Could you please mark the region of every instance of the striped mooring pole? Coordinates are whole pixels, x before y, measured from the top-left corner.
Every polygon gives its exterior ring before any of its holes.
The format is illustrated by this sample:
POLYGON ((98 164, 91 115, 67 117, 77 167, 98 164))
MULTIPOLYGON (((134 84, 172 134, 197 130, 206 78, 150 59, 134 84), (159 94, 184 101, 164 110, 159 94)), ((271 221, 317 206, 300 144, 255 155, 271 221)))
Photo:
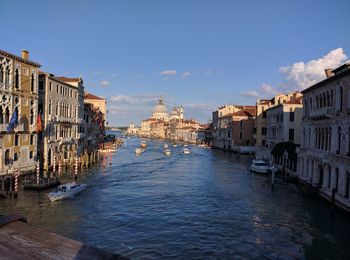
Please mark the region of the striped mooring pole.
POLYGON ((40 163, 41 162, 37 161, 36 170, 37 171, 36 180, 37 185, 39 185, 40 175, 40 163))
POLYGON ((61 173, 62 169, 61 160, 59 160, 58 163, 58 172, 59 178, 61 175, 61 173))
POLYGON ((55 173, 56 169, 56 156, 53 156, 53 173, 55 173))
POLYGON ((75 160, 75 176, 79 175, 78 174, 78 157, 76 157, 75 160))
POLYGON ((19 193, 18 192, 18 186, 19 176, 19 172, 18 168, 15 172, 15 194, 19 193))

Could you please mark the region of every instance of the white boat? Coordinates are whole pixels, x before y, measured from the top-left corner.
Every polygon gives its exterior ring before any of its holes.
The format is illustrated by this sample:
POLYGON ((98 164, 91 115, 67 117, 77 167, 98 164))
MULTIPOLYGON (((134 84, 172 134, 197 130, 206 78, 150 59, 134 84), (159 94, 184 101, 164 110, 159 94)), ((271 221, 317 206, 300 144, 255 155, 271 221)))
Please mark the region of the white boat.
POLYGON ((140 145, 140 149, 141 148, 145 149, 147 147, 147 143, 144 141, 142 141, 140 145))
POLYGON ((249 170, 257 173, 266 174, 270 172, 271 170, 269 166, 267 165, 265 161, 261 160, 257 160, 253 159, 251 164, 249 168, 248 168, 249 170))
POLYGON ((86 188, 86 184, 83 184, 75 182, 70 182, 72 183, 68 183, 60 185, 55 192, 50 192, 48 195, 49 199, 52 201, 60 200, 63 199, 74 196, 76 194, 80 192, 86 188))
POLYGON ((174 142, 173 147, 177 147, 177 144, 175 143, 174 142))
POLYGON ((164 153, 166 156, 170 156, 171 154, 171 150, 170 149, 166 149, 165 148, 164 153))
POLYGON ((186 144, 183 145, 184 147, 188 147, 188 145, 186 144))
POLYGON ((136 148, 135 151, 136 154, 138 155, 144 152, 144 149, 140 148, 136 148))
POLYGON ((181 151, 185 154, 190 154, 190 152, 188 148, 185 148, 181 151))
POLYGON ((165 144, 163 145, 166 150, 168 148, 168 144, 165 144))

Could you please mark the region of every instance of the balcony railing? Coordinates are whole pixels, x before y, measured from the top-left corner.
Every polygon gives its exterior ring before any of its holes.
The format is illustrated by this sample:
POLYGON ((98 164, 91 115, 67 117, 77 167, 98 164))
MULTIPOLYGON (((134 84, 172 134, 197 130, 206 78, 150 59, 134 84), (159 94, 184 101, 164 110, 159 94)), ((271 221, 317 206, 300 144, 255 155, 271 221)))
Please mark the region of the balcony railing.
POLYGON ((309 111, 309 116, 312 118, 314 118, 326 116, 331 116, 331 115, 333 112, 333 108, 331 107, 322 107, 324 108, 320 108, 309 111))

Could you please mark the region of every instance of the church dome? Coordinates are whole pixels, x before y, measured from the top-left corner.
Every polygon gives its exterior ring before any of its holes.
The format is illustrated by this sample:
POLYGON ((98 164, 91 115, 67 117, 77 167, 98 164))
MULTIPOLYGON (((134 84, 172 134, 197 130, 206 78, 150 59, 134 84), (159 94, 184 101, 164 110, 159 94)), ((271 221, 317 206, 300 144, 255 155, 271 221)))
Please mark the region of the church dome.
POLYGON ((161 114, 167 114, 167 109, 163 102, 162 96, 158 101, 155 107, 154 108, 153 113, 154 115, 161 114))

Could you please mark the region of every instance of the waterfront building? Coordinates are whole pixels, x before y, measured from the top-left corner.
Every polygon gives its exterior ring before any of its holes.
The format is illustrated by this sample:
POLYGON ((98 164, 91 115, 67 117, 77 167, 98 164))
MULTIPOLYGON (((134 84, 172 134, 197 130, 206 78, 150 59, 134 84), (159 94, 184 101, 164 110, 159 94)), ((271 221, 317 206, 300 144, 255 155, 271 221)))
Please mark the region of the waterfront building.
POLYGON ((29 60, 29 52, 26 50, 22 50, 22 56, 20 57, 0 49, 0 175, 11 174, 14 169, 18 169, 21 171, 29 171, 35 169, 37 153, 37 126, 36 122, 38 117, 38 77, 40 64, 29 60))
POLYGON ((127 129, 126 134, 129 135, 138 135, 140 130, 140 127, 136 127, 134 123, 131 123, 127 129))
POLYGON ((326 70, 326 79, 302 91, 304 109, 301 136, 301 145, 298 156, 298 174, 300 179, 312 185, 320 188, 320 195, 331 200, 333 188, 335 192, 335 200, 337 204, 348 210, 350 207, 350 62, 332 70, 326 70))
POLYGON ((170 119, 176 119, 183 120, 184 118, 184 110, 182 106, 178 106, 180 107, 174 107, 170 115, 170 119))
POLYGON ((153 123, 157 121, 156 119, 152 118, 148 118, 141 121, 141 127, 139 133, 139 135, 140 137, 149 138, 151 137, 151 123, 153 123))
POLYGON ((256 120, 254 132, 256 152, 256 157, 259 158, 267 159, 271 157, 271 151, 268 147, 267 138, 267 117, 266 110, 275 106, 282 104, 291 100, 292 99, 298 98, 302 96, 302 94, 298 92, 294 92, 287 94, 279 94, 270 99, 266 99, 258 100, 256 104, 256 120))
POLYGON ((74 78, 56 77, 52 74, 40 72, 39 77, 39 110, 42 114, 42 122, 43 130, 38 137, 38 148, 39 158, 44 170, 48 170, 53 166, 54 156, 56 161, 61 161, 63 165, 73 165, 74 158, 78 156, 78 139, 81 137, 79 131, 79 124, 81 124, 81 118, 79 118, 79 107, 82 106, 79 96, 79 88, 83 88, 82 78, 74 78), (79 84, 69 84, 76 81, 79 84))
POLYGON ((94 108, 99 110, 103 115, 103 124, 105 127, 106 123, 106 119, 107 111, 106 105, 107 107, 107 103, 105 98, 99 97, 88 92, 85 92, 84 97, 84 103, 92 104, 94 108))
POLYGON ((156 120, 150 123, 150 138, 165 139, 167 135, 168 126, 168 122, 167 122, 163 120, 156 120))

